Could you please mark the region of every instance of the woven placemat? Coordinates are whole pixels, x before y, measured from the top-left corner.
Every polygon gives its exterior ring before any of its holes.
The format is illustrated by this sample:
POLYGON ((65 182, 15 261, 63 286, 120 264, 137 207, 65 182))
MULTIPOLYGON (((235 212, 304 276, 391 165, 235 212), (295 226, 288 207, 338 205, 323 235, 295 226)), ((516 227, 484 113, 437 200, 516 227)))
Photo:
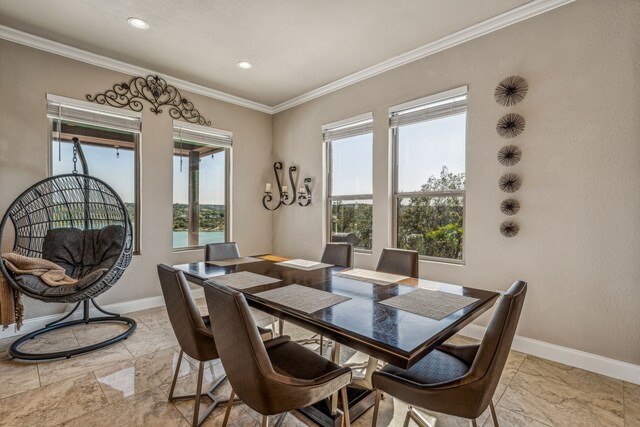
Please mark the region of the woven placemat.
POLYGON ((221 276, 217 276, 209 280, 215 283, 225 285, 238 290, 242 290, 268 284, 280 282, 281 280, 270 277, 250 272, 242 272, 232 273, 221 276))
POLYGON ((309 271, 310 270, 325 268, 334 266, 331 264, 327 264, 320 262, 316 261, 312 261, 301 259, 293 259, 282 262, 275 263, 276 265, 291 268, 309 271))
POLYGON ((421 289, 416 289, 410 292, 385 300, 379 303, 436 320, 440 320, 477 301, 479 299, 453 294, 446 292, 421 289))
POLYGON ((254 296, 274 302, 280 305, 285 306, 307 313, 311 313, 344 302, 352 298, 295 284, 287 286, 255 294, 254 296))
POLYGON ((363 269, 356 268, 349 270, 333 274, 335 276, 367 282, 379 285, 388 285, 408 278, 408 276, 404 276, 386 273, 363 269))
POLYGON ((206 263, 222 267, 242 264, 259 262, 263 260, 258 258, 252 257, 242 257, 240 258, 231 258, 222 260, 210 261, 206 261, 206 263))

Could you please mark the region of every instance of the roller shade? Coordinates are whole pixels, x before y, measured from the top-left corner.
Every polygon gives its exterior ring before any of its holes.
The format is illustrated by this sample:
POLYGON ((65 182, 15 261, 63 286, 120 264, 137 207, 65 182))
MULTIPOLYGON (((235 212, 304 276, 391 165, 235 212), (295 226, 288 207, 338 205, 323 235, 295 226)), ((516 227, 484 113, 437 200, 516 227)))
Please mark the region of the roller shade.
POLYGON ((191 124, 184 122, 174 121, 173 126, 173 139, 179 141, 189 141, 204 144, 231 147, 233 141, 233 137, 231 132, 203 126, 191 124))
POLYGON ((373 118, 371 114, 367 114, 350 119, 322 126, 323 136, 323 141, 326 142, 360 135, 370 133, 373 131, 373 118))
POLYGON ((390 108, 390 127, 395 128, 399 126, 417 123, 463 113, 467 111, 467 95, 465 86, 432 96, 390 108))
POLYGON ((140 133, 141 129, 141 125, 140 114, 136 112, 119 111, 114 108, 101 105, 47 94, 47 117, 52 119, 80 123, 129 132, 136 133, 140 133))

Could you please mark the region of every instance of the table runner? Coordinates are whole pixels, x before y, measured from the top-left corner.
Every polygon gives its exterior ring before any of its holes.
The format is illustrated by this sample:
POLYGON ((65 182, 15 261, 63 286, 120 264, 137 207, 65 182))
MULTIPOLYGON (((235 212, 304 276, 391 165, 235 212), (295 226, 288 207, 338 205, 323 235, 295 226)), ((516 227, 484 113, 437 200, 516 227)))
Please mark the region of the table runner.
POLYGON ((416 289, 411 292, 387 299, 378 303, 416 314, 436 320, 440 320, 477 301, 478 299, 440 291, 435 291, 423 289, 416 289))
POLYGON ((404 276, 386 273, 363 269, 356 268, 349 270, 335 273, 334 276, 342 277, 371 283, 379 285, 388 285, 409 278, 408 276, 404 276))
POLYGON ((228 286, 237 290, 241 290, 279 282, 281 280, 270 277, 250 272, 242 271, 244 272, 233 273, 215 277, 209 280, 215 283, 228 286))
POLYGON ((240 258, 233 258, 221 260, 211 261, 206 261, 206 263, 222 267, 250 263, 263 261, 261 259, 253 257, 242 257, 240 258))
POLYGON ((327 264, 320 262, 301 259, 293 259, 285 261, 276 263, 276 265, 308 271, 323 268, 332 267, 332 264, 327 264))
POLYGON ((307 313, 311 313, 344 302, 352 298, 295 284, 287 286, 255 294, 255 296, 285 306, 307 313))

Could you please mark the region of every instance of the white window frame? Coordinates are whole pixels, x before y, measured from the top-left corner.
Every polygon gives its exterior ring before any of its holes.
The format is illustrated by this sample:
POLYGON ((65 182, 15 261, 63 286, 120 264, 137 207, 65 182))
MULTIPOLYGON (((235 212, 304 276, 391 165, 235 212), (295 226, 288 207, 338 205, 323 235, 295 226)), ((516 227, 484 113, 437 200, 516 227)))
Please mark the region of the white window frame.
MULTIPOLYGON (((223 148, 225 149, 225 242, 233 241, 231 236, 232 224, 232 179, 233 173, 232 169, 233 143, 233 133, 229 131, 190 123, 177 120, 173 120, 173 130, 171 142, 172 158, 173 160, 174 144, 177 138, 223 148)), ((180 252, 204 249, 205 245, 173 247, 173 236, 172 238, 172 252, 180 252)), ((174 202, 172 192, 172 212, 174 202)))
MULTIPOLYGON (((467 112, 468 92, 467 85, 449 90, 394 106, 389 108, 390 126, 390 134, 392 146, 393 168, 392 186, 393 190, 392 205, 392 245, 397 248, 398 232, 398 204, 401 199, 416 197, 462 197, 463 213, 462 259, 456 259, 437 257, 425 255, 419 255, 419 260, 464 265, 466 261, 466 229, 467 225, 466 216, 467 211, 466 200, 467 175, 466 170, 466 137, 467 133, 465 128, 465 190, 398 192, 399 183, 398 176, 399 167, 398 160, 399 137, 398 128, 401 124, 394 123, 394 117, 409 110, 416 110, 421 111, 423 106, 428 111, 430 104, 437 104, 441 101, 464 96, 464 111, 467 112)), ((439 112, 432 118, 428 118, 428 114, 423 115, 424 120, 416 119, 413 123, 418 123, 460 113, 453 109, 451 113, 439 112)))
MULTIPOLYGON (((370 200, 373 207, 373 181, 372 184, 372 194, 366 194, 342 195, 336 196, 332 195, 332 141, 337 140, 344 139, 349 137, 371 133, 372 137, 372 149, 373 147, 373 113, 369 112, 346 119, 322 125, 323 141, 325 145, 326 165, 326 187, 327 191, 326 204, 326 217, 325 221, 326 227, 326 241, 331 243, 332 205, 332 201, 350 200, 370 200)), ((354 252, 371 254, 373 250, 354 246, 354 252)), ((373 217, 372 219, 372 240, 373 238, 373 217)))

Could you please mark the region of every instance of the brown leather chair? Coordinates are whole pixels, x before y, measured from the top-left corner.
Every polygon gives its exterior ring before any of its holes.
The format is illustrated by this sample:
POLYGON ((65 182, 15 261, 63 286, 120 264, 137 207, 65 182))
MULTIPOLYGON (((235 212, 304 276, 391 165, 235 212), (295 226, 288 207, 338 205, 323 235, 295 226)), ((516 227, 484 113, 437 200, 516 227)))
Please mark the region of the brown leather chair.
MULTIPOLYGON (((249 310, 249 306, 241 293, 223 285, 207 282, 204 287, 206 300, 211 314, 213 330, 222 362, 233 390, 230 399, 236 394, 247 405, 263 415, 263 426, 268 426, 268 416, 283 413, 313 404, 340 391, 344 402, 346 402, 346 386, 351 382, 351 369, 340 366, 295 343, 287 335, 263 342, 260 338, 249 310)), ((228 404, 223 423, 223 427, 227 424, 232 404, 228 404)), ((349 426, 348 405, 344 406, 345 425, 349 426)))
MULTIPOLYGON (((196 304, 191 295, 189 286, 182 272, 164 264, 159 264, 157 268, 163 294, 170 322, 181 348, 169 395, 169 401, 195 399, 195 405, 192 426, 198 426, 202 424, 218 404, 226 403, 227 399, 214 397, 213 392, 226 378, 225 374, 221 375, 205 393, 213 402, 204 412, 199 419, 199 409, 202 392, 202 386, 205 362, 219 358, 210 323, 209 316, 201 316, 196 304), (198 377, 195 394, 179 396, 174 396, 174 391, 184 353, 199 361, 198 377)), ((271 332, 265 329, 261 329, 259 335, 271 337, 271 332)))
POLYGON ((324 250, 321 260, 322 263, 330 264, 338 266, 350 268, 353 267, 353 247, 350 243, 327 243, 324 250))
POLYGON ((384 248, 379 259, 376 271, 405 276, 416 278, 419 276, 418 257, 418 251, 390 248, 384 248))
MULTIPOLYGON (((476 420, 489 406, 494 426, 499 427, 492 399, 510 351, 526 293, 527 286, 525 282, 516 281, 500 300, 483 339, 480 344, 458 346, 447 344, 442 345, 430 353, 409 369, 404 370, 388 364, 380 371, 373 374, 373 385, 377 388, 373 422, 374 427, 376 423, 381 390, 409 404, 429 410, 469 419, 471 426, 476 427, 476 420)), ((425 419, 410 405, 405 422, 405 427, 410 418, 423 427, 429 426, 425 419)))
POLYGON ((219 261, 227 259, 240 258, 240 253, 236 242, 227 242, 223 243, 206 244, 205 248, 205 261, 219 261))

